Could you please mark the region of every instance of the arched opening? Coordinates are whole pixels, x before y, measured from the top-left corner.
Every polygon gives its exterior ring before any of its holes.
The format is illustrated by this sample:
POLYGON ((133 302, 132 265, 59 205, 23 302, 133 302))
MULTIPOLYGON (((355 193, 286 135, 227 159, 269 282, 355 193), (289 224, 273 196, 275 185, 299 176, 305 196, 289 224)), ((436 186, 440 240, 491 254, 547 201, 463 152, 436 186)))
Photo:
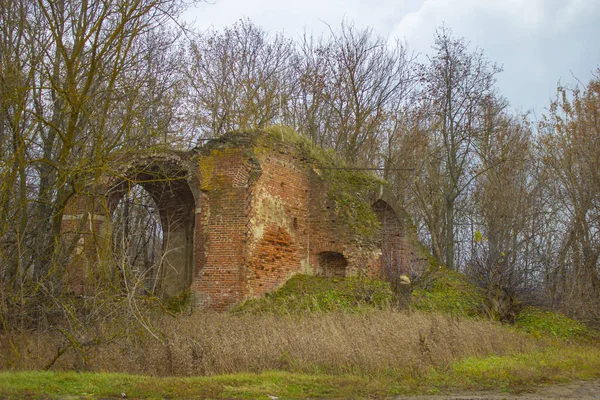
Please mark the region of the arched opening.
POLYGON ((127 279, 136 285, 141 286, 156 294, 160 280, 160 270, 163 253, 163 244, 164 234, 158 207, 150 194, 140 185, 135 185, 118 201, 112 214, 112 236, 113 256, 121 272, 127 274, 127 279))
POLYGON ((336 252, 326 251, 318 254, 318 275, 326 277, 345 277, 346 273, 347 261, 343 254, 336 252))
POLYGON ((381 228, 378 234, 377 240, 382 252, 381 261, 381 267, 382 277, 391 281, 398 277, 399 275, 407 273, 406 268, 406 264, 403 260, 403 228, 401 223, 394 210, 384 201, 380 199, 375 202, 372 207, 381 225, 381 228))
POLYGON ((137 168, 130 174, 130 178, 113 186, 109 193, 109 203, 112 216, 112 233, 113 253, 119 269, 135 285, 167 297, 177 295, 190 286, 194 269, 194 232, 196 203, 183 169, 172 163, 163 163, 155 162, 141 168, 137 168))

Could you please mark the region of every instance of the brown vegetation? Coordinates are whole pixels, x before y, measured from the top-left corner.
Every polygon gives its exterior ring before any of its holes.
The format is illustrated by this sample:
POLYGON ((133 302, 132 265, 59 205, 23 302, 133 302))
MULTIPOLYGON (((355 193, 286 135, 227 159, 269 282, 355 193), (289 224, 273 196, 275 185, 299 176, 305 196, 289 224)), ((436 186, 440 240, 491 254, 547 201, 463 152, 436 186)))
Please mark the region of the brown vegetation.
MULTIPOLYGON (((510 331, 496 323, 415 312, 403 313, 388 311, 375 311, 358 314, 337 313, 309 314, 300 317, 267 315, 240 315, 209 313, 197 313, 190 316, 160 317, 155 324, 158 334, 156 338, 139 326, 124 333, 122 323, 98 327, 105 338, 120 332, 120 337, 102 344, 68 349, 52 366, 53 370, 76 370, 139 373, 155 375, 197 375, 278 370, 313 373, 373 373, 389 371, 403 371, 410 374, 417 374, 432 366, 443 366, 468 356, 503 355, 534 349, 538 344, 530 337, 515 331, 510 331)), ((54 329, 34 334, 26 331, 0 335, 0 369, 37 370, 47 367, 65 345, 65 337, 54 329)))

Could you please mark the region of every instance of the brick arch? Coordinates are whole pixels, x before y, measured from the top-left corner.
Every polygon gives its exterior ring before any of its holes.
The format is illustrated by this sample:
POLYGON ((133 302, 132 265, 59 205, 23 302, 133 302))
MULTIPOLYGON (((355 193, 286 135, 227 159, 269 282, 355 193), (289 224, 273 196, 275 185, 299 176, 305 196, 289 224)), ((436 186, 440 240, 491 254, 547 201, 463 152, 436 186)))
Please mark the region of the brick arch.
POLYGON ((133 186, 138 185, 150 194, 158 209, 163 230, 162 259, 159 265, 159 279, 161 292, 167 296, 176 295, 188 288, 192 281, 194 270, 194 241, 195 211, 197 207, 196 199, 188 182, 188 174, 185 168, 179 164, 170 160, 153 159, 149 163, 145 162, 131 168, 127 176, 119 179, 107 192, 107 196, 111 213, 119 199, 123 197, 133 186))
MULTIPOLYGON (((195 268, 195 238, 196 212, 199 208, 199 200, 192 189, 200 185, 194 182, 196 178, 188 169, 180 159, 171 155, 159 155, 151 157, 141 157, 125 163, 100 180, 104 183, 86 189, 83 194, 74 197, 66 207, 62 225, 64 236, 78 236, 76 242, 82 249, 74 249, 75 256, 83 254, 87 265, 111 259, 112 249, 112 216, 119 202, 135 185, 141 186, 152 198, 158 209, 163 232, 163 253, 159 267, 160 292, 165 296, 174 296, 188 288, 192 281, 195 268)), ((71 280, 76 282, 75 290, 81 292, 83 288, 83 282, 91 277, 89 265, 81 270, 76 270, 78 262, 73 259, 72 264, 71 280)))

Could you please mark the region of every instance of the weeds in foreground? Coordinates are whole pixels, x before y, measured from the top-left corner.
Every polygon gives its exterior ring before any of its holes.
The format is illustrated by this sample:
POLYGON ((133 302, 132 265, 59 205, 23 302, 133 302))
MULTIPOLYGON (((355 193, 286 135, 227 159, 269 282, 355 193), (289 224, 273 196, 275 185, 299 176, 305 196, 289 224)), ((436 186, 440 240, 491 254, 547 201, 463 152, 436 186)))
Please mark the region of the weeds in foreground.
POLYGON ((0 333, 0 369, 23 370, 37 370, 49 367, 54 370, 97 371, 186 376, 250 372, 257 373, 273 370, 307 373, 376 374, 390 370, 405 370, 418 377, 432 367, 439 368, 469 357, 501 356, 538 350, 548 345, 548 338, 576 340, 585 332, 583 326, 565 317, 556 314, 526 309, 515 330, 480 318, 469 318, 476 308, 474 289, 456 276, 445 276, 432 283, 429 294, 417 293, 414 306, 426 310, 440 309, 444 314, 417 311, 396 313, 388 308, 391 295, 389 284, 379 281, 355 278, 331 279, 303 276, 294 277, 281 289, 265 298, 246 302, 231 313, 196 312, 192 315, 145 312, 148 329, 135 324, 120 323, 118 317, 100 320, 97 326, 86 326, 79 337, 65 344, 64 329, 47 327, 43 330, 13 330, 0 333), (110 340, 92 341, 99 336, 110 340))
MULTIPOLYGON (((534 338, 519 332, 508 330, 496 323, 414 312, 402 313, 382 310, 352 314, 339 312, 306 314, 302 316, 254 315, 241 315, 202 313, 174 318, 166 316, 155 317, 154 323, 163 336, 159 341, 143 330, 130 331, 130 335, 100 345, 66 353, 54 364, 53 369, 121 372, 160 375, 205 375, 276 370, 309 373, 378 373, 384 370, 423 370, 431 366, 442 366, 465 357, 479 357, 491 354, 510 354, 534 349, 540 346, 534 338)), ((54 355, 61 344, 60 336, 52 332, 48 333, 12 335, 12 342, 21 358, 8 360, 6 351, 0 352, 0 365, 22 370, 41 369, 54 355)))
POLYGON ((431 282, 429 293, 417 290, 413 312, 391 312, 389 285, 383 282, 357 279, 328 279, 298 276, 268 298, 246 302, 232 313, 197 312, 192 315, 156 313, 150 307, 143 312, 151 330, 136 325, 119 323, 118 315, 96 326, 88 326, 76 343, 86 343, 85 332, 112 338, 90 346, 65 346, 64 333, 57 327, 47 326, 36 331, 14 329, 0 333, 0 369, 19 371, 0 373, 0 396, 42 398, 55 396, 118 397, 124 392, 129 397, 162 398, 167 396, 185 398, 256 398, 276 395, 284 398, 377 397, 408 393, 430 393, 488 387, 509 390, 539 383, 598 377, 600 373, 600 351, 594 336, 579 323, 557 314, 526 308, 514 328, 477 317, 473 288, 453 275, 431 282), (54 372, 22 372, 26 370, 38 370, 49 364, 54 372), (93 371, 83 374, 61 371, 93 371), (442 313, 418 311, 414 308, 442 313))
POLYGON ((210 398, 267 399, 269 395, 287 399, 308 398, 365 398, 382 397, 403 394, 428 394, 471 389, 492 389, 506 391, 516 391, 529 390, 533 385, 579 379, 600 378, 600 349, 596 346, 563 345, 529 353, 501 356, 492 355, 479 358, 468 358, 438 367, 431 367, 417 375, 401 370, 390 370, 377 374, 314 374, 268 371, 257 374, 249 373, 203 377, 167 377, 159 378, 147 376, 99 373, 52 372, 0 372, 0 395, 12 398, 43 399, 64 396, 75 396, 87 398, 120 398, 123 392, 129 398, 210 398))

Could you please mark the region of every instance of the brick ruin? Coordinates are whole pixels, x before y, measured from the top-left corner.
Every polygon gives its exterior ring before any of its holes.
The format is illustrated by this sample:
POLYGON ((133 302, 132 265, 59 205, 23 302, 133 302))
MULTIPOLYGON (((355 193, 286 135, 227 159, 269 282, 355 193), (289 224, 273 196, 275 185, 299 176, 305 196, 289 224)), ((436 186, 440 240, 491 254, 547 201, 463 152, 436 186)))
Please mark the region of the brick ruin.
POLYGON ((272 133, 231 133, 188 152, 165 150, 132 155, 114 163, 112 170, 72 198, 64 211, 62 226, 65 246, 70 258, 68 269, 69 285, 81 294, 92 280, 115 269, 111 261, 111 215, 119 199, 134 185, 140 185, 151 195, 158 208, 164 235, 160 293, 169 298, 190 289, 193 306, 199 309, 225 310, 245 299, 259 297, 276 289, 297 273, 341 277, 359 274, 387 279, 422 268, 427 262, 425 253, 418 244, 406 216, 396 212, 386 198, 384 184, 373 175, 345 168, 330 153, 314 147, 299 137, 286 138, 272 133))

